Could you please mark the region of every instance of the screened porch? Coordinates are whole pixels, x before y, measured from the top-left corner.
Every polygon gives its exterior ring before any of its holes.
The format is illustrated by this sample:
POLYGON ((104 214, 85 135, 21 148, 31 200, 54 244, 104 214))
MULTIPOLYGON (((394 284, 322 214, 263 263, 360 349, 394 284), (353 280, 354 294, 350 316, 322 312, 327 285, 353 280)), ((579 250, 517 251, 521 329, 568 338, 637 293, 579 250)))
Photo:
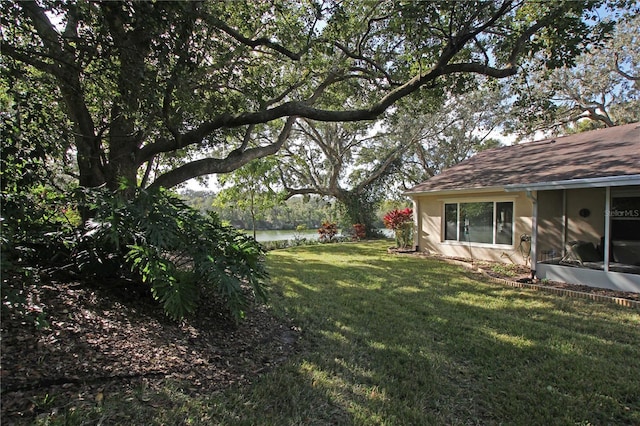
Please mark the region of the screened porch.
POLYGON ((532 268, 537 278, 618 290, 640 292, 640 184, 640 175, 633 175, 540 184, 527 187, 517 186, 518 191, 525 189, 534 206, 532 221, 532 268))

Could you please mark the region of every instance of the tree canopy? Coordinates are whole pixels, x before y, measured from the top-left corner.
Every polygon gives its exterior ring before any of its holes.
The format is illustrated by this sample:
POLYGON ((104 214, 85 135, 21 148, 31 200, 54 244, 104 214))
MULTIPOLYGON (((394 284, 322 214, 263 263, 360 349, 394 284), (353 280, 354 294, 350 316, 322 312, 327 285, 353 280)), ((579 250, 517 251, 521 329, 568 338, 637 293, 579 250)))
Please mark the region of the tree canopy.
MULTIPOLYGON (((76 154, 78 185, 89 187, 104 185, 116 190, 123 179, 139 187, 172 187, 194 177, 227 172, 280 150, 298 117, 318 121, 358 121, 375 119, 397 101, 408 96, 431 96, 441 94, 442 87, 464 86, 464 75, 479 74, 498 79, 516 74, 521 60, 534 54, 543 56, 550 67, 571 64, 574 56, 609 29, 605 24, 589 24, 586 18, 605 2, 595 1, 536 2, 521 0, 462 2, 449 1, 411 2, 368 0, 349 2, 328 1, 222 2, 74 2, 39 0, 1 3, 2 43, 2 87, 10 100, 8 113, 15 115, 43 99, 57 123, 48 130, 58 149, 76 154), (267 132, 273 135, 266 143, 258 136, 267 132)), ((14 139, 26 138, 28 131, 14 134, 14 139)))
POLYGON ((623 12, 621 17, 610 16, 606 19, 615 19, 615 30, 600 43, 589 46, 575 58, 575 62, 552 70, 545 68, 543 58, 536 58, 528 63, 523 74, 511 82, 516 91, 523 95, 512 105, 508 127, 521 134, 529 134, 542 130, 550 130, 556 133, 602 127, 610 127, 640 120, 640 76, 637 70, 640 63, 640 46, 638 32, 640 25, 640 17, 637 3, 635 7, 623 12))

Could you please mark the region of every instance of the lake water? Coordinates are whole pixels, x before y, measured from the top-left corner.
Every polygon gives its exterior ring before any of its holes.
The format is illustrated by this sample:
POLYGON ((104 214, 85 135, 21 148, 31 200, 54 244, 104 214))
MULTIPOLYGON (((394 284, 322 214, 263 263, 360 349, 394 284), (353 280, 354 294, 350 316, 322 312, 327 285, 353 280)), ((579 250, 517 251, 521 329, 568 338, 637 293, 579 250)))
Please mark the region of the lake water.
MULTIPOLYGON (((294 240, 295 238, 318 239, 318 234, 317 230, 296 231, 294 230, 258 230, 256 233, 256 240, 259 242, 273 241, 290 240, 294 240)), ((390 238, 394 235, 387 229, 381 229, 382 232, 390 238)), ((248 230, 244 230, 247 234, 252 235, 252 231, 248 230)))

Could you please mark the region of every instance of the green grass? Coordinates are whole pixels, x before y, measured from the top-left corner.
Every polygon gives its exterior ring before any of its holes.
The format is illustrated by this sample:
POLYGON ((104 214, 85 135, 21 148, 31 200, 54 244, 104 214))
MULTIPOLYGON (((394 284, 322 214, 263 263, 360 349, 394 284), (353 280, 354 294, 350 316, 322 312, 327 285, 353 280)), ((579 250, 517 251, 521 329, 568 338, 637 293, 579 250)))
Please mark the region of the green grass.
POLYGON ((269 252, 268 263, 272 281, 272 303, 275 314, 289 318, 302 329, 298 352, 283 364, 256 380, 252 386, 234 387, 222 393, 191 399, 169 385, 154 397, 163 403, 139 408, 117 400, 106 401, 100 412, 86 413, 83 419, 103 419, 104 423, 169 424, 323 425, 328 424, 397 425, 451 424, 575 425, 640 424, 640 311, 629 308, 491 284, 458 267, 440 261, 389 255, 385 252, 389 242, 323 245, 269 252))

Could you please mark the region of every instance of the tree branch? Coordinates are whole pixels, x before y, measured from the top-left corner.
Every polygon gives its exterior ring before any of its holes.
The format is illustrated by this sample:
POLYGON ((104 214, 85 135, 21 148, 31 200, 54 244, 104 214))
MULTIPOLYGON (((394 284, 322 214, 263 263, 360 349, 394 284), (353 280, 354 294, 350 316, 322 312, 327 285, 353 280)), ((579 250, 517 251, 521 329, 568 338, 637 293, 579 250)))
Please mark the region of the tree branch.
MULTIPOLYGON (((190 145, 199 143, 214 131, 223 128, 229 128, 262 123, 285 117, 294 116, 302 117, 317 121, 338 122, 365 121, 375 119, 397 101, 407 96, 443 75, 466 72, 476 73, 498 78, 503 78, 516 74, 517 70, 515 61, 531 35, 544 26, 542 22, 535 23, 517 39, 510 55, 506 68, 497 68, 478 63, 448 63, 462 48, 470 40, 492 25, 512 7, 512 1, 505 1, 492 17, 472 31, 455 36, 443 50, 438 62, 429 70, 412 78, 389 92, 368 108, 338 111, 315 108, 310 105, 324 89, 336 81, 340 80, 339 76, 332 74, 317 88, 309 101, 292 101, 257 111, 236 114, 224 113, 190 131, 178 136, 174 140, 166 139, 157 141, 142 148, 137 155, 137 164, 142 164, 155 154, 184 148, 190 145)), ((219 27, 233 37, 249 44, 263 44, 266 40, 260 39, 252 41, 236 32, 220 21, 219 27)))
POLYGON ((398 86, 401 84, 394 81, 390 74, 382 67, 374 61, 360 54, 355 53, 350 51, 347 47, 338 42, 334 42, 334 45, 344 53, 348 57, 352 59, 359 60, 364 62, 372 67, 382 74, 391 86, 398 86))
POLYGON ((0 51, 2 54, 24 63, 32 66, 39 70, 47 73, 54 74, 55 70, 54 65, 37 59, 32 52, 28 54, 21 51, 17 49, 13 46, 0 40, 0 51))
MULTIPOLYGON (((398 100, 409 95, 428 83, 443 75, 465 72, 472 72, 498 78, 503 78, 516 74, 517 70, 515 66, 500 69, 477 63, 456 63, 448 65, 439 64, 425 74, 414 77, 401 86, 394 89, 368 108, 364 109, 344 110, 340 111, 320 109, 310 106, 308 102, 296 101, 287 102, 272 108, 259 111, 236 114, 227 113, 219 115, 212 120, 204 123, 195 129, 179 136, 174 140, 165 139, 144 147, 138 152, 137 160, 140 165, 156 154, 186 147, 201 142, 207 135, 221 128, 229 128, 262 123, 285 117, 294 116, 306 118, 317 121, 332 122, 348 122, 372 120, 379 116, 398 100)), ((451 58, 442 58, 448 60, 451 58)))
POLYGON ((241 152, 237 150, 233 151, 224 159, 212 158, 207 158, 194 161, 172 170, 159 176, 148 188, 154 188, 165 187, 170 188, 193 178, 206 175, 220 173, 228 173, 241 167, 251 161, 260 158, 276 153, 282 146, 288 137, 292 127, 296 120, 296 117, 289 117, 279 135, 277 140, 273 144, 249 149, 241 152))
POLYGON ((399 146, 392 150, 390 154, 386 155, 384 161, 378 164, 367 178, 361 182, 356 186, 356 192, 369 186, 373 183, 379 179, 388 171, 390 166, 412 145, 416 142, 412 140, 412 142, 403 146, 399 146))
POLYGON ((286 195, 285 193, 284 199, 287 200, 294 196, 299 195, 315 195, 326 196, 330 197, 335 196, 335 194, 324 191, 314 188, 285 188, 286 195))
POLYGON ((237 41, 252 48, 255 48, 259 46, 265 46, 287 57, 292 60, 297 61, 301 59, 303 52, 296 53, 291 51, 283 46, 264 37, 253 39, 244 36, 238 31, 234 29, 218 18, 210 15, 209 16, 213 25, 233 38, 237 41))
POLYGON ((640 76, 634 76, 630 74, 627 73, 620 68, 619 61, 619 57, 618 52, 614 53, 615 63, 615 68, 616 72, 625 78, 632 81, 640 81, 640 76))
POLYGON ((470 63, 456 63, 447 65, 442 68, 442 74, 444 75, 467 72, 479 74, 497 78, 504 78, 517 74, 517 68, 514 66, 509 66, 505 68, 497 68, 482 64, 473 62, 470 63))
POLYGON ((37 5, 35 1, 26 1, 20 5, 27 13, 30 17, 36 30, 43 42, 46 48, 51 51, 54 56, 64 56, 64 52, 60 43, 60 34, 55 29, 55 28, 41 7, 37 5))

